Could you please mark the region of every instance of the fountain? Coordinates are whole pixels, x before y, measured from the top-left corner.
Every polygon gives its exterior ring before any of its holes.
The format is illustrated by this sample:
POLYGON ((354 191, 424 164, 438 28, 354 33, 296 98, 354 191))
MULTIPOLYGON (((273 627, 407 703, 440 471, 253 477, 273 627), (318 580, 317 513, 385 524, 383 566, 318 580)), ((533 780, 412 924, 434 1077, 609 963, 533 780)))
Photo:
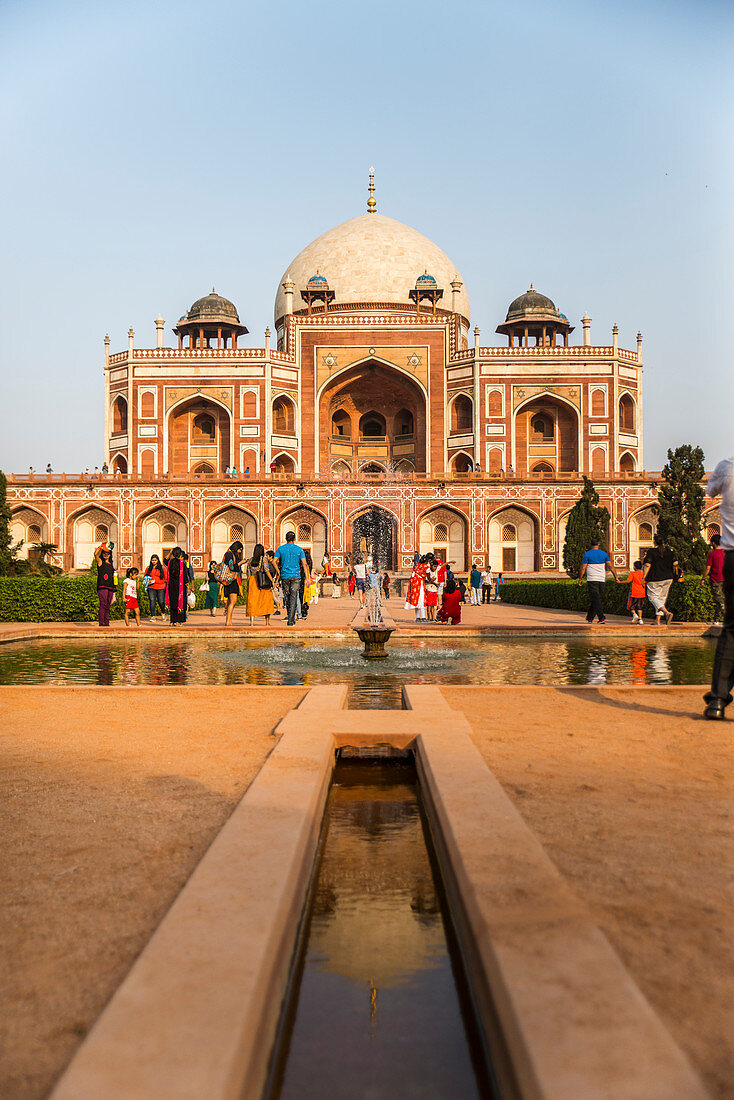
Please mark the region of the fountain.
POLYGON ((359 609, 352 622, 351 627, 357 634, 359 638, 364 644, 364 650, 362 656, 366 659, 376 659, 388 657, 384 646, 396 628, 395 620, 384 612, 379 587, 369 587, 366 592, 364 606, 359 609))

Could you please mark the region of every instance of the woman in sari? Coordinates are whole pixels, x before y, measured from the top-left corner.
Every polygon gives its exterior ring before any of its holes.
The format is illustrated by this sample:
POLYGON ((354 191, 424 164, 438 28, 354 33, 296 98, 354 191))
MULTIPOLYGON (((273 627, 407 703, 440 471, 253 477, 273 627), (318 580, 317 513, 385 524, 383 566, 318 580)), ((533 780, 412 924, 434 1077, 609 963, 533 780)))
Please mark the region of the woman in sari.
POLYGON ((438 602, 438 591, 439 587, 437 561, 433 558, 429 558, 428 567, 425 583, 425 605, 428 621, 434 621, 438 602))
POLYGON ((273 583, 270 572, 267 568, 264 545, 256 544, 254 548, 252 557, 247 565, 247 611, 250 621, 250 626, 254 626, 254 617, 265 616, 265 626, 269 626, 269 621, 274 609, 272 589, 273 583), (259 587, 262 581, 267 582, 267 587, 259 587))
POLYGON ((422 555, 415 564, 408 585, 405 602, 405 610, 415 609, 416 622, 425 620, 425 582, 428 572, 427 558, 422 555))
POLYGON ((171 624, 176 626, 187 621, 187 606, 189 575, 189 569, 185 560, 184 551, 177 545, 173 550, 167 564, 166 601, 169 607, 171 624))
POLYGON ((452 574, 449 574, 443 590, 441 606, 438 611, 437 618, 438 622, 447 623, 450 621, 453 626, 461 623, 461 593, 452 574))

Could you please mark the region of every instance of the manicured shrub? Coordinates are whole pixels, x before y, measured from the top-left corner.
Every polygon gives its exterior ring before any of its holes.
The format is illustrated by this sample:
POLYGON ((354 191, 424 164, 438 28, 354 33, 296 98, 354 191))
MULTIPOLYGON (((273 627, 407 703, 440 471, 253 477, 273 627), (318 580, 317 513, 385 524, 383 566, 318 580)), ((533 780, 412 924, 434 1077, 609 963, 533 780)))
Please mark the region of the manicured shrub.
MULTIPOLYGON (((579 586, 578 582, 562 580, 532 580, 527 582, 517 581, 508 581, 500 587, 500 600, 508 603, 584 612, 588 609, 588 597, 585 583, 579 586)), ((677 621, 708 622, 713 620, 714 606, 709 586, 700 584, 700 577, 690 576, 680 583, 673 581, 668 603, 677 621)), ((626 608, 630 587, 626 584, 617 584, 612 580, 606 580, 603 596, 603 607, 608 614, 629 615, 626 608)), ((643 612, 645 618, 654 620, 654 611, 646 599, 643 612)))
MULTIPOLYGON (((98 610, 96 579, 90 575, 68 577, 45 577, 24 575, 11 577, 0 577, 0 622, 92 622, 97 620, 98 610)), ((110 611, 110 620, 121 620, 124 614, 124 606, 121 576, 117 590, 117 598, 110 611)), ((141 582, 138 587, 138 598, 142 617, 147 617, 148 610, 147 596, 141 582)), ((203 578, 195 581, 197 599, 196 610, 203 609, 207 592, 199 592, 203 578)))

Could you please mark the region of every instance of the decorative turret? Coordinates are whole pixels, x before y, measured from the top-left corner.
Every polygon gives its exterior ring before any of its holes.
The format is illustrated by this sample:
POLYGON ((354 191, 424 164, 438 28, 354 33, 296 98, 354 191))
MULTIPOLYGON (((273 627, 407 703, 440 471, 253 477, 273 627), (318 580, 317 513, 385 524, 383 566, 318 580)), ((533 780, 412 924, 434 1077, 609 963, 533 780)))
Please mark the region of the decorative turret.
POLYGON ((562 336, 564 346, 568 346, 568 334, 574 330, 566 316, 559 312, 550 298, 536 291, 531 283, 529 290, 511 303, 508 309, 505 322, 497 326, 496 332, 508 335, 509 344, 512 348, 516 337, 520 347, 530 347, 529 340, 534 337, 536 346, 556 346, 556 336, 562 336))
POLYGON ((329 303, 333 301, 336 293, 330 289, 327 279, 317 271, 316 274, 311 276, 308 280, 305 288, 301 290, 301 297, 307 303, 309 316, 311 315, 313 302, 322 301, 324 305, 324 312, 328 312, 329 303))
POLYGON ((434 315, 436 311, 436 305, 443 295, 443 289, 438 287, 436 279, 425 270, 424 274, 418 277, 414 288, 409 293, 409 298, 416 303, 417 310, 420 311, 420 305, 421 301, 426 300, 431 301, 434 315))
POLYGON ((231 340, 231 347, 236 349, 238 336, 246 334, 249 330, 240 323, 236 308, 232 302, 217 294, 213 287, 211 294, 197 300, 179 320, 173 331, 178 335, 180 349, 184 346, 183 341, 188 336, 190 348, 208 348, 212 346, 211 340, 216 340, 216 348, 227 348, 227 340, 231 340))

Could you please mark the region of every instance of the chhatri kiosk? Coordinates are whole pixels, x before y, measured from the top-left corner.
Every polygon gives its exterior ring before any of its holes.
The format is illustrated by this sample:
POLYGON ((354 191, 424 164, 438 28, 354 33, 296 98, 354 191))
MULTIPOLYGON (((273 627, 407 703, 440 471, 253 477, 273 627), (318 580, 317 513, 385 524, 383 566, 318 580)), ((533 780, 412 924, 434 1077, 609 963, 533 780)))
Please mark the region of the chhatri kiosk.
POLYGON ((214 291, 196 300, 172 328, 174 340, 167 346, 163 318, 155 319, 155 347, 139 347, 130 328, 127 349, 113 352, 105 338, 105 458, 111 470, 106 480, 63 475, 9 480, 15 538, 57 542, 65 569, 87 569, 94 546, 105 536, 117 542, 121 569, 177 543, 188 548, 197 571, 238 538, 249 552, 256 541, 276 546, 290 529, 317 560, 328 547, 334 569, 343 569, 353 551, 379 543, 383 569, 407 571, 416 551, 436 550, 465 569, 475 559, 512 575, 561 573, 565 522, 582 486, 581 474, 591 475, 611 515, 611 554, 622 569, 652 542, 655 481, 643 472, 641 335, 634 350, 620 348, 615 325, 609 345, 592 345, 590 318, 581 318, 581 342, 570 342, 578 328, 533 285, 510 303, 495 345, 481 345, 479 328, 472 329, 468 291, 453 262, 437 245, 410 227, 378 213, 371 174, 367 212, 331 229, 306 246, 286 267, 275 295, 274 333, 266 329, 263 347, 250 346, 236 305, 214 291))

